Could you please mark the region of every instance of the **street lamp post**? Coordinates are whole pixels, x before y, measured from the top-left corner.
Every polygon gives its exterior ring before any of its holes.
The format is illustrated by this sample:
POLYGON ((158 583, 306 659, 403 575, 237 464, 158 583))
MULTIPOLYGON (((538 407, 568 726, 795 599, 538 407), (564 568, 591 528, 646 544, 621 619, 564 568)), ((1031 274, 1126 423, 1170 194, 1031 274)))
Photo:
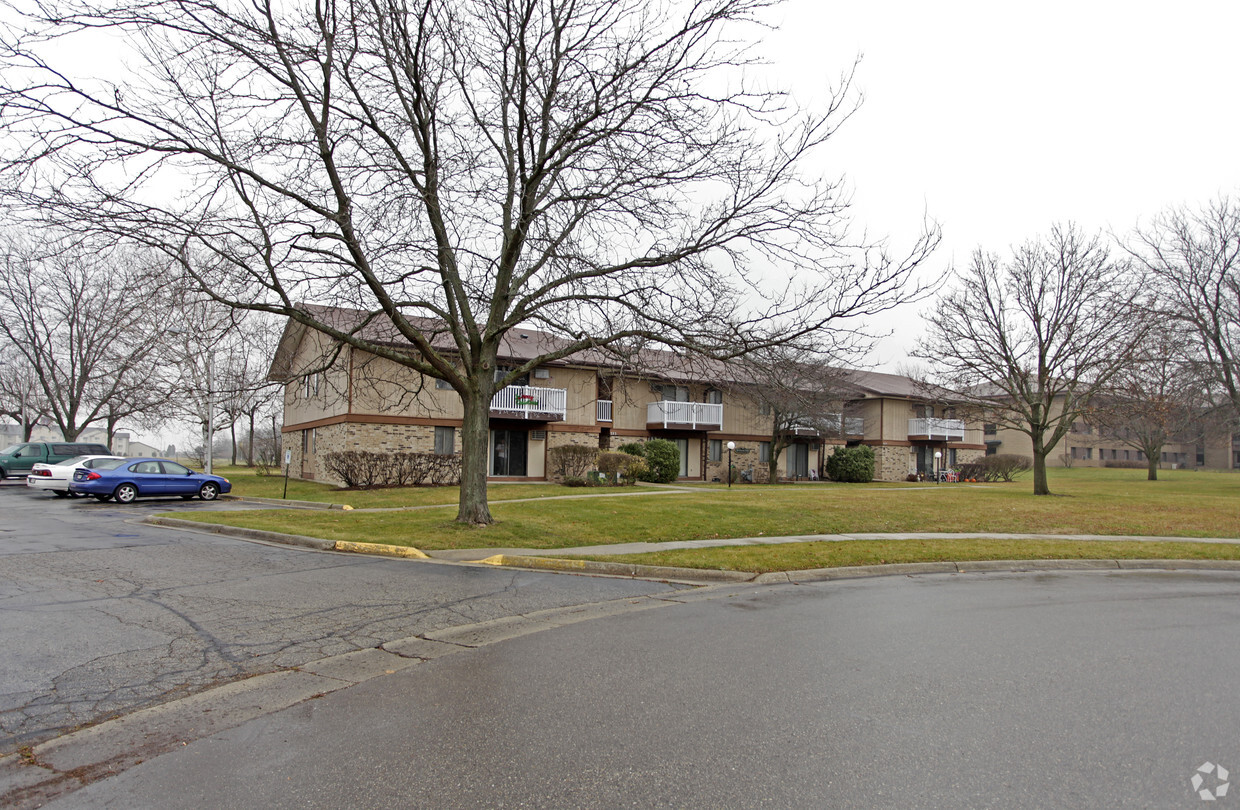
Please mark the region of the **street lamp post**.
POLYGON ((727 443, 728 455, 728 471, 727 473, 728 489, 730 489, 733 475, 732 462, 732 453, 735 448, 735 442, 730 441, 727 443))
POLYGON ((942 456, 942 452, 936 450, 934 454, 934 474, 936 482, 936 486, 940 481, 941 477, 939 472, 940 466, 940 460, 942 456))

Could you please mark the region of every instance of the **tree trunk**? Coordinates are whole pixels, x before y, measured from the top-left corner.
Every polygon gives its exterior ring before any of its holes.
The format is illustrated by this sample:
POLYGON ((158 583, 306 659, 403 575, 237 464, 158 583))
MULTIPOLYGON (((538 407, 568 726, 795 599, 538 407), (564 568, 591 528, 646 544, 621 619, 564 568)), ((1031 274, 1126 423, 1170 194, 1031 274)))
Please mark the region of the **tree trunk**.
POLYGON ((1150 453, 1147 457, 1148 466, 1147 471, 1147 480, 1152 481, 1158 481, 1157 475, 1158 463, 1156 454, 1150 453))
POLYGON ((483 385, 481 392, 462 396, 464 412, 461 434, 462 443, 460 496, 457 522, 475 525, 488 525, 494 522, 487 501, 487 478, 488 468, 490 403, 491 387, 483 385))
POLYGON ((1039 432, 1035 435, 1031 436, 1033 457, 1034 495, 1051 495, 1047 478, 1047 462, 1048 450, 1044 442, 1044 434, 1039 432))
POLYGON ((234 418, 230 423, 229 427, 230 431, 231 455, 231 465, 235 467, 237 464, 237 453, 238 443, 236 437, 236 422, 234 418))
POLYGON ((246 458, 247 467, 253 467, 255 463, 254 452, 255 420, 255 412, 251 411, 248 416, 249 421, 248 426, 248 436, 246 458))

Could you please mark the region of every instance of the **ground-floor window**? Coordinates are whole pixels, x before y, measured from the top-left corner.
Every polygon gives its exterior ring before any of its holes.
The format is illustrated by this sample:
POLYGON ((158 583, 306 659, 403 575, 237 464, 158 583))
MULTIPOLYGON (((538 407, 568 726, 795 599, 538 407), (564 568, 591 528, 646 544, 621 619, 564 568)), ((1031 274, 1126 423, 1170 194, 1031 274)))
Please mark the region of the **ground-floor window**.
POLYGON ((708 461, 717 462, 722 460, 722 439, 710 439, 708 446, 708 461))
POLYGON ((771 442, 759 442, 759 461, 762 463, 769 463, 771 455, 771 442))
POLYGON ((491 465, 490 474, 494 476, 527 476, 528 438, 528 431, 499 429, 491 431, 491 465))
POLYGON ((455 428, 450 426, 435 426, 434 449, 435 454, 444 455, 450 455, 455 453, 455 428))

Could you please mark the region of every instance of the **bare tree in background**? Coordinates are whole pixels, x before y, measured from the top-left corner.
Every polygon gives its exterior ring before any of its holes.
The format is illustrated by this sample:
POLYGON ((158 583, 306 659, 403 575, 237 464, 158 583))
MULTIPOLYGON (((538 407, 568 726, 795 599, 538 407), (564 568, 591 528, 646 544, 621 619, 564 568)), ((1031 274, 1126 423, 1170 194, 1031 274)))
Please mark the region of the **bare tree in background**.
POLYGON ((1199 369, 1186 354, 1191 338, 1183 332, 1166 326, 1150 333, 1148 339, 1116 373, 1107 390, 1098 396, 1086 415, 1089 423, 1098 429, 1101 436, 1117 441, 1144 453, 1148 466, 1148 480, 1155 481, 1163 447, 1172 442, 1198 442, 1208 427, 1210 407, 1199 369))
POLYGON ((846 429, 842 403, 846 393, 847 372, 830 364, 828 358, 819 353, 801 351, 785 346, 761 350, 732 365, 734 381, 723 385, 757 404, 760 415, 771 419, 770 450, 768 461, 768 483, 778 483, 779 460, 784 451, 793 444, 798 436, 829 437, 842 437, 846 429))
POLYGON ((969 264, 935 306, 932 330, 919 341, 916 356, 932 362, 940 383, 964 403, 985 409, 989 420, 1029 435, 1033 448, 1035 496, 1050 494, 1046 473, 1046 458, 1143 342, 1149 322, 1139 315, 1137 279, 1124 261, 1114 259, 1098 235, 1086 235, 1072 225, 1054 227, 1049 235, 1015 248, 1009 260, 978 248, 969 264))
POLYGON ((210 0, 193 4, 140 1, 112 7, 85 0, 52 0, 4 52, 3 124, 25 148, 8 156, 8 183, 26 203, 186 256, 185 246, 210 259, 182 269, 226 305, 282 315, 344 343, 450 384, 464 401, 460 522, 491 523, 486 493, 489 406, 494 393, 540 365, 584 350, 615 349, 646 340, 713 357, 729 357, 791 341, 812 345, 815 335, 919 296, 910 274, 939 241, 930 227, 905 256, 892 258, 883 246, 850 236, 841 185, 802 170, 852 110, 847 76, 825 110, 803 113, 779 93, 755 89, 742 71, 751 61, 743 43, 771 0, 712 0, 653 4, 640 0, 396 0, 297 7, 210 0), (141 69, 114 82, 70 78, 45 60, 97 28, 130 35, 141 69), (506 333, 523 323, 563 337, 554 347, 497 376, 495 359, 506 333), (346 329, 296 306, 302 301, 361 309, 368 315, 346 329), (366 337, 375 322, 405 341, 401 347, 366 337))
POLYGON ((165 317, 158 279, 162 257, 149 251, 122 248, 45 232, 39 244, 9 235, 0 245, 0 297, 8 303, 0 309, 0 331, 33 373, 48 414, 67 442, 76 440, 81 431, 132 399, 132 387, 145 384, 153 356, 157 355, 165 317))
POLYGON ((1227 196, 1194 210, 1184 207, 1171 209, 1158 217, 1147 227, 1139 228, 1129 243, 1129 250, 1146 268, 1154 281, 1162 308, 1162 316, 1187 328, 1195 340, 1195 364, 1211 383, 1210 390, 1227 403, 1234 424, 1240 417, 1240 202, 1227 196))
POLYGON ((22 354, 10 345, 0 349, 0 416, 9 417, 21 427, 21 441, 29 441, 34 427, 39 419, 48 415, 44 397, 33 368, 22 354))

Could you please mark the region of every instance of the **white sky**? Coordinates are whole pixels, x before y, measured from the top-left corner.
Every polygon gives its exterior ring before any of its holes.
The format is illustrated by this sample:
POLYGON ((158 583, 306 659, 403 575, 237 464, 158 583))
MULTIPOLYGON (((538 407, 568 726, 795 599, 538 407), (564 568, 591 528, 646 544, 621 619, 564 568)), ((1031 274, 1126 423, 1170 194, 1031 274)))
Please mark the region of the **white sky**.
MULTIPOLYGON (((1173 204, 1199 205, 1220 194, 1240 192, 1240 100, 1237 87, 1236 36, 1240 29, 1240 2, 1188 0, 1174 2, 1050 1, 1038 3, 791 0, 774 15, 782 28, 769 34, 766 47, 777 77, 805 101, 824 97, 823 88, 862 55, 855 83, 865 102, 828 148, 824 172, 848 175, 858 223, 905 244, 926 211, 943 226, 944 242, 926 272, 940 275, 952 263, 964 264, 977 246, 998 252, 1048 230, 1052 223, 1074 221, 1084 228, 1126 234, 1134 224, 1173 204)), ((872 360, 888 371, 901 364, 919 331, 926 305, 903 308, 882 327, 896 331, 872 360)))

